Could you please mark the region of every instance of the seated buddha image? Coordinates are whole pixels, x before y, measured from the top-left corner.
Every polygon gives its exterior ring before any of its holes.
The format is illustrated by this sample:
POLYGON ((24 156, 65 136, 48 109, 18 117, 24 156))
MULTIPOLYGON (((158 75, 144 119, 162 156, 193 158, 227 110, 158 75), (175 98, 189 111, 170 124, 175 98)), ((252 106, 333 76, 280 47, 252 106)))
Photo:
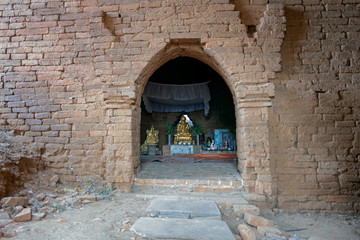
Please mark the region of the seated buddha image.
POLYGON ((177 132, 174 136, 175 140, 175 144, 191 144, 192 142, 192 136, 190 132, 190 128, 188 123, 186 121, 186 117, 184 116, 182 116, 178 125, 177 126, 177 132))
POLYGON ((151 129, 146 131, 147 136, 145 141, 141 146, 141 152, 145 153, 146 152, 148 151, 148 146, 156 146, 159 142, 158 136, 159 132, 157 129, 156 131, 152 125, 151 129))
POLYGON ((158 138, 158 134, 159 132, 153 128, 153 127, 152 125, 151 129, 146 131, 147 135, 146 142, 148 144, 157 144, 159 142, 158 138))

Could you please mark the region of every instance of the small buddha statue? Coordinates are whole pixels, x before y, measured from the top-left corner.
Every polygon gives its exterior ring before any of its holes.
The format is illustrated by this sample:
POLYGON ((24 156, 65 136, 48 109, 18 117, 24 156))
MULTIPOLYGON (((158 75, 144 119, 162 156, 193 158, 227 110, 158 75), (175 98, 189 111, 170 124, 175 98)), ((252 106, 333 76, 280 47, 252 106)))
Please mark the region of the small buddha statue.
POLYGON ((158 134, 159 132, 153 128, 153 127, 152 125, 151 129, 146 131, 147 135, 146 143, 149 144, 157 144, 159 142, 158 138, 158 134))
POLYGON ((175 144, 191 144, 192 142, 192 136, 190 132, 189 124, 186 121, 186 117, 184 116, 182 116, 179 123, 177 127, 177 133, 174 135, 175 139, 175 144))
POLYGON ((159 131, 154 129, 152 125, 151 129, 146 131, 147 136, 145 141, 141 146, 141 152, 143 153, 147 153, 148 151, 148 145, 155 146, 157 145, 159 141, 158 137, 159 131))
POLYGON ((207 145, 206 146, 209 151, 211 146, 211 142, 212 142, 210 137, 208 137, 207 140, 207 145))

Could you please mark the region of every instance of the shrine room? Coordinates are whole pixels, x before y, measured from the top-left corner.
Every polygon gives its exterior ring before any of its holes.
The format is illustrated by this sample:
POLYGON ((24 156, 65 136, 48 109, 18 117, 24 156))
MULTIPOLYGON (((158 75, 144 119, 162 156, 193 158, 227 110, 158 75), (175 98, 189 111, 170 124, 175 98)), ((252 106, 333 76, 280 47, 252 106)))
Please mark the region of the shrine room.
POLYGON ((208 65, 194 58, 188 57, 178 57, 169 61, 156 70, 149 79, 142 96, 141 111, 141 151, 140 158, 142 163, 155 161, 166 162, 232 162, 236 163, 237 159, 236 152, 236 125, 235 112, 232 94, 222 77, 208 65))

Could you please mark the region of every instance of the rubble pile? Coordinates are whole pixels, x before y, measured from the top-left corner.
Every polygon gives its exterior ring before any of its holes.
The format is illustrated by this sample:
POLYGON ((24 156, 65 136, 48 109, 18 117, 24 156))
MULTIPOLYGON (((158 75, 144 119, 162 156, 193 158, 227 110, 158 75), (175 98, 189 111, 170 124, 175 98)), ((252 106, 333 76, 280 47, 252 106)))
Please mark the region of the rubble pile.
POLYGON ((109 199, 109 194, 113 189, 104 183, 96 181, 92 179, 87 179, 80 188, 70 187, 61 187, 58 175, 48 176, 44 172, 42 176, 45 177, 41 180, 37 180, 31 181, 25 184, 28 188, 21 191, 13 196, 2 198, 0 202, 0 237, 11 237, 16 236, 16 228, 20 222, 33 221, 38 221, 54 213, 58 213, 66 210, 83 206, 85 204, 105 199, 109 199), (48 192, 34 192, 39 190, 41 191, 48 190, 48 192), (37 187, 42 184, 42 188, 37 187), (47 181, 46 185, 43 181, 47 181))
POLYGON ((37 151, 31 150, 27 144, 23 144, 19 137, 13 130, 9 131, 4 129, 0 126, 0 199, 4 197, 12 194, 22 187, 23 183, 29 180, 32 174, 36 174, 41 167, 39 154, 37 151))

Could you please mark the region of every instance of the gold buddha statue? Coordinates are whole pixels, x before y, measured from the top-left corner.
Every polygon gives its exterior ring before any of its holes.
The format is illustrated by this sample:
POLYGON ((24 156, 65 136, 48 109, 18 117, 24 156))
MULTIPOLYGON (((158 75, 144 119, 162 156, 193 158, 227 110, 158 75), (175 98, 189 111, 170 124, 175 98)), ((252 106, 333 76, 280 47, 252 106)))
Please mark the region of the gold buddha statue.
POLYGON ((141 152, 145 153, 146 152, 148 151, 148 145, 156 146, 157 145, 159 141, 158 137, 159 131, 154 129, 152 125, 151 129, 146 131, 147 136, 145 141, 141 146, 141 152))
POLYGON ((192 144, 192 136, 190 132, 189 124, 186 121, 186 117, 184 116, 182 116, 178 125, 177 126, 177 132, 174 136, 175 139, 174 140, 175 144, 192 144))
POLYGON ((152 125, 151 129, 146 131, 147 135, 147 138, 145 142, 148 144, 154 144, 154 145, 158 144, 159 141, 158 138, 159 131, 154 129, 152 125))

